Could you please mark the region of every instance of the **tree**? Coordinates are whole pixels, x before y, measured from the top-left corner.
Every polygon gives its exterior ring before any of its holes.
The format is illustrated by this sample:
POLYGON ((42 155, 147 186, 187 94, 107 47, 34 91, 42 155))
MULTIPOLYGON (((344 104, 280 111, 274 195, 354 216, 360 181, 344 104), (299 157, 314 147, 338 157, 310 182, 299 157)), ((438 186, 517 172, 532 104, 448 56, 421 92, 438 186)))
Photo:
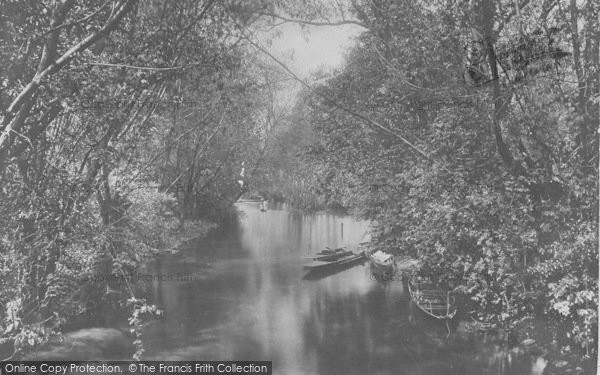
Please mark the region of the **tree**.
MULTIPOLYGON (((3 343, 11 343, 16 352, 44 341, 60 329, 67 320, 86 311, 109 309, 129 304, 139 357, 144 349, 139 339, 145 316, 159 311, 141 299, 130 277, 141 264, 158 251, 175 246, 187 231, 202 233, 209 225, 182 226, 177 218, 198 219, 210 208, 183 211, 201 195, 225 200, 238 194, 233 188, 237 162, 252 153, 255 104, 260 101, 256 80, 240 62, 246 57, 227 4, 193 0, 172 3, 164 1, 137 2, 132 0, 78 3, 66 0, 39 2, 6 1, 2 3, 0 53, 4 68, 0 81, 1 128, 0 143, 0 210, 2 217, 0 316, 3 343)), ((216 218, 229 206, 222 204, 212 211, 216 218)))
POLYGON ((417 2, 353 1, 354 15, 367 29, 351 53, 343 71, 315 89, 310 120, 319 140, 311 151, 334 198, 376 223, 377 245, 389 251, 408 253, 424 260, 423 271, 460 293, 475 316, 511 330, 527 328, 531 319, 540 311, 549 312, 553 324, 572 327, 571 338, 589 354, 594 350, 597 295, 597 216, 597 150, 598 106, 593 99, 598 93, 597 38, 597 6, 589 2, 582 4, 562 2, 521 3, 480 1, 435 3, 426 1, 417 2), (473 64, 472 43, 479 45, 477 65, 490 80, 474 87, 464 80, 464 70, 473 64), (572 275, 586 275, 576 282, 572 275), (515 64, 524 57, 532 61, 515 64), (592 13, 583 17, 582 8, 592 13), (388 128, 385 132, 373 122, 388 128))

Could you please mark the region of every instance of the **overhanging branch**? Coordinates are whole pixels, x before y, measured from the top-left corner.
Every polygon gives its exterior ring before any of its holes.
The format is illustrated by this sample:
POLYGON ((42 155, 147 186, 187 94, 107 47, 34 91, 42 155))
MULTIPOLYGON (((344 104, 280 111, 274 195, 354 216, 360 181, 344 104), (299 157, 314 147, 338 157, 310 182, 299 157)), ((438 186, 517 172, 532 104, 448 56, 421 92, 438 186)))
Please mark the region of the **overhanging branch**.
POLYGON ((126 14, 130 11, 137 0, 124 0, 116 12, 112 15, 101 29, 97 32, 89 35, 67 51, 60 57, 51 63, 41 71, 35 75, 8 107, 6 115, 3 120, 5 126, 0 137, 0 152, 10 146, 10 134, 15 131, 19 131, 19 127, 23 122, 12 121, 14 116, 23 104, 31 100, 35 92, 45 78, 59 70, 67 64, 80 52, 86 49, 112 31, 119 23, 126 14))
MULTIPOLYGON (((243 37, 252 45, 270 58, 281 67, 295 80, 314 94, 320 97, 333 106, 341 110, 362 121, 372 128, 389 135, 399 140, 415 152, 420 156, 436 164, 437 161, 403 136, 392 130, 369 118, 342 105, 317 91, 304 80, 299 77, 282 62, 263 47, 259 43, 255 42, 241 30, 243 37)), ((445 166, 441 165, 441 168, 448 172, 450 171, 445 166)))
POLYGON ((314 26, 331 26, 354 25, 359 26, 363 28, 368 29, 367 25, 359 21, 355 20, 346 20, 334 21, 330 22, 326 21, 321 22, 298 19, 294 19, 273 13, 264 12, 260 12, 259 15, 271 17, 289 23, 295 23, 314 26))

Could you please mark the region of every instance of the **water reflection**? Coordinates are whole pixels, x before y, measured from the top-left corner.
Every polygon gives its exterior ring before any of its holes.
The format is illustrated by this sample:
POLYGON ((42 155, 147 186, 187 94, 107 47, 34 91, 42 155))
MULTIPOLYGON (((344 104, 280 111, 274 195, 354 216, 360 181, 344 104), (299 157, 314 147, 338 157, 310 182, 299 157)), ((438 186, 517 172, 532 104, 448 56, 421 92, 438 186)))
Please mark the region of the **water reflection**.
MULTIPOLYGON (((164 321, 150 326, 145 335, 146 352, 145 359, 178 360, 208 359, 213 360, 273 360, 274 374, 498 374, 500 364, 492 359, 499 349, 473 339, 446 340, 446 326, 425 317, 412 305, 400 277, 374 281, 368 262, 317 280, 303 280, 302 257, 324 248, 358 243, 368 228, 367 223, 329 214, 300 215, 278 207, 270 207, 267 212, 260 212, 257 203, 244 203, 238 205, 242 213, 239 231, 224 233, 191 247, 174 256, 170 255, 157 261, 154 272, 162 274, 188 272, 193 274, 193 280, 184 282, 156 282, 153 286, 153 299, 167 311, 164 321)), ((510 374, 529 374, 531 367, 524 363, 521 370, 513 365, 510 374)))

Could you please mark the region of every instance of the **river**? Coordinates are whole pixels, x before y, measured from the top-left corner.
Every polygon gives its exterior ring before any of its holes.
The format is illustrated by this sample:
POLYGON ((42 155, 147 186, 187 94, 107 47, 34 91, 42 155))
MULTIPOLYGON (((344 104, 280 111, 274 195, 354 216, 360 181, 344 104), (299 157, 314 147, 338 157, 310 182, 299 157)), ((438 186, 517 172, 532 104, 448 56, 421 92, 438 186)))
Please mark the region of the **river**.
MULTIPOLYGON (((325 213, 301 214, 273 205, 266 212, 261 212, 257 203, 239 203, 240 219, 236 229, 225 229, 193 242, 174 254, 163 254, 144 271, 153 279, 144 283, 148 299, 163 309, 164 317, 149 324, 144 331, 144 360, 272 360, 274 374, 293 375, 318 374, 503 375, 541 375, 547 361, 538 355, 505 350, 493 337, 461 330, 461 324, 454 322, 449 333, 446 325, 425 315, 413 305, 400 275, 386 278, 374 277, 368 261, 332 275, 307 274, 302 265, 306 256, 322 249, 360 242, 368 229, 368 223, 356 221, 350 217, 325 213)), ((89 322, 93 327, 68 333, 63 344, 55 344, 32 355, 31 359, 128 359, 132 351, 126 327, 114 320, 98 317, 89 322)))
POLYGON ((368 224, 347 217, 324 213, 305 215, 286 210, 279 205, 261 213, 257 203, 239 203, 240 225, 238 229, 217 234, 193 244, 175 255, 164 256, 156 262, 154 272, 174 280, 153 283, 152 299, 165 310, 164 320, 146 328, 144 360, 271 360, 276 374, 498 374, 503 372, 513 374, 539 374, 539 363, 528 357, 520 361, 512 361, 511 369, 506 368, 506 354, 493 342, 477 335, 466 338, 454 332, 448 339, 446 325, 425 316, 411 304, 408 292, 400 277, 392 277, 386 282, 373 276, 369 264, 365 263, 327 277, 305 277, 302 257, 324 248, 358 243, 368 229, 368 224))

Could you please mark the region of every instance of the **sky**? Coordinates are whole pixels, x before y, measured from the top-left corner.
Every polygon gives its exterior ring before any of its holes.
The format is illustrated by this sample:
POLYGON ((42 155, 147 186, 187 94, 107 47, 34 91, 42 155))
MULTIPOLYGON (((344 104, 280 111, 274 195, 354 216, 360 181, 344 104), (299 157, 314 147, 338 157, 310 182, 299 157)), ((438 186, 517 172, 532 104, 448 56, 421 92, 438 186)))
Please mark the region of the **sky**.
MULTIPOLYGON (((358 36, 362 30, 359 26, 353 25, 331 26, 307 26, 303 28, 295 23, 284 23, 273 30, 271 34, 258 34, 262 45, 274 56, 282 62, 295 74, 302 79, 308 79, 311 73, 322 69, 330 71, 343 66, 346 53, 354 43, 354 38, 358 36), (266 42, 271 39, 271 43, 266 42)), ((293 105, 302 86, 299 82, 291 81, 280 87, 276 100, 275 106, 282 110, 293 105)))
POLYGON ((310 73, 322 67, 329 70, 342 66, 345 53, 352 45, 355 37, 360 33, 361 28, 353 25, 333 26, 307 26, 304 31, 298 24, 286 23, 276 28, 280 35, 274 39, 272 45, 267 47, 270 53, 285 62, 292 71, 302 78, 307 78, 310 73))

